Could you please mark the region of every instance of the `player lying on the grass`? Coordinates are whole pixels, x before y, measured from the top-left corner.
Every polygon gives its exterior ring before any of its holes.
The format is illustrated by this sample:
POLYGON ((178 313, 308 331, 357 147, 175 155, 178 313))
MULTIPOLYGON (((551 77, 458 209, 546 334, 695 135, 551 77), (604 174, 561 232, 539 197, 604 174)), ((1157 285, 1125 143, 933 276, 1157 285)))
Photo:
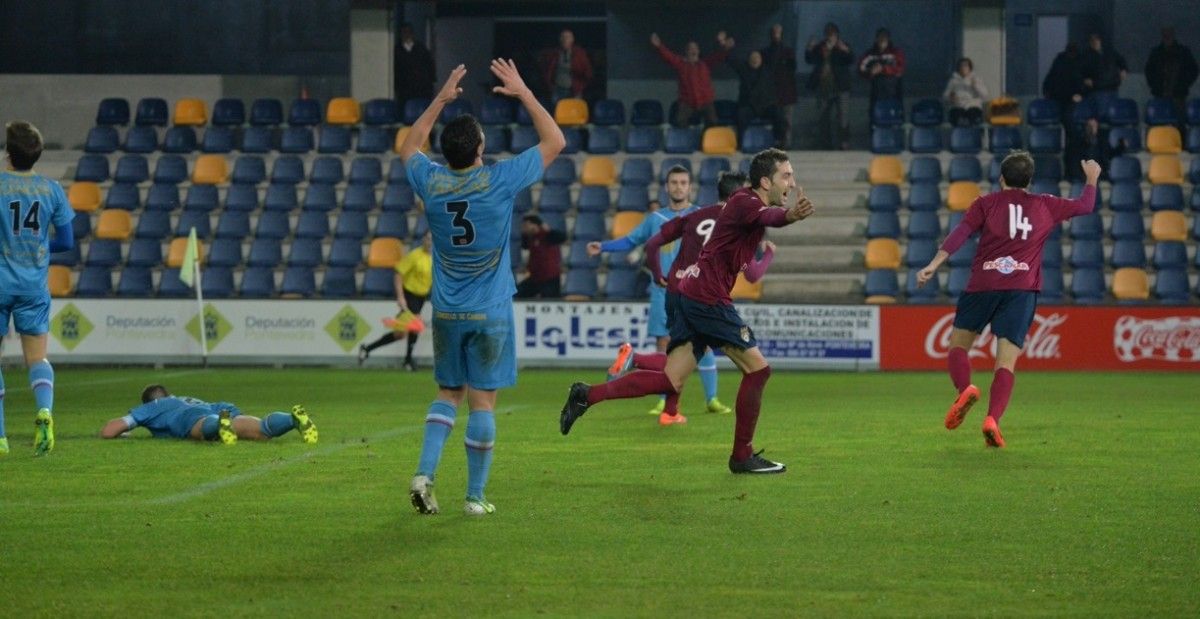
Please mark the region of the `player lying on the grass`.
MULTIPOLYGON (((717 185, 719 202, 673 219, 662 226, 658 233, 646 242, 646 262, 653 275, 653 280, 666 289, 666 310, 668 327, 672 324, 678 305, 678 286, 680 273, 698 259, 701 250, 712 234, 716 219, 729 196, 746 184, 746 175, 739 172, 722 172, 717 185), (668 271, 669 277, 664 277, 659 252, 660 247, 679 240, 677 254, 668 271)), ((628 342, 619 347, 617 357, 609 371, 609 381, 617 378, 632 368, 661 371, 665 366, 667 356, 664 352, 646 353, 635 353, 628 342)), ((762 258, 753 260, 743 271, 749 281, 754 282, 761 278, 773 257, 774 245, 764 241, 762 258)), ((660 425, 687 423, 687 418, 678 411, 679 394, 670 394, 666 399, 665 410, 658 414, 660 425)), ((711 363, 715 374, 715 358, 710 350, 706 349, 699 367, 704 368, 706 362, 711 363)), ((729 413, 729 408, 715 410, 710 406, 709 412, 729 413)))
POLYGON ((1015 379, 1015 366, 1035 314, 1037 297, 1042 285, 1042 251, 1053 231, 1070 218, 1094 211, 1101 166, 1093 160, 1082 161, 1086 184, 1080 196, 1072 200, 1049 195, 1031 194, 1027 190, 1034 173, 1034 160, 1026 151, 1015 151, 1001 162, 1001 191, 977 198, 960 223, 948 236, 931 262, 918 273, 918 284, 923 285, 935 276, 936 270, 978 230, 980 236, 967 286, 958 301, 948 356, 949 375, 959 394, 944 419, 947 429, 956 429, 981 394, 970 378, 971 370, 968 352, 984 328, 990 324, 997 343, 995 371, 989 397, 989 409, 982 428, 986 444, 991 447, 1004 447, 1005 443, 998 424, 1009 402, 1015 379))
POLYGON ((298 431, 303 443, 314 444, 318 441, 318 431, 302 405, 294 405, 291 413, 273 412, 262 419, 243 414, 236 405, 226 402, 209 403, 192 397, 171 395, 163 385, 149 385, 141 393, 142 404, 130 410, 126 416, 113 419, 107 422, 100 431, 100 437, 107 439, 117 438, 137 427, 145 427, 156 438, 173 438, 205 441, 218 440, 225 444, 234 444, 239 439, 266 440, 280 436, 294 429, 298 431))
POLYGON ((736 415, 733 448, 728 464, 732 473, 783 473, 787 468, 782 464, 767 460, 753 450, 752 441, 761 406, 762 393, 772 370, 757 346, 752 330, 741 320, 729 297, 738 273, 753 259, 767 227, 782 227, 808 217, 814 210, 811 201, 800 191, 796 204, 790 208, 781 208, 790 191, 796 187, 793 170, 785 152, 773 148, 757 153, 752 160, 749 173, 750 187, 736 191, 721 210, 708 243, 704 244, 696 263, 688 266, 680 276, 679 303, 672 325, 667 361, 663 371, 638 370, 611 382, 590 386, 580 382, 572 385, 560 416, 560 431, 565 435, 590 406, 605 400, 636 397, 657 393, 678 393, 707 347, 720 348, 743 373, 735 408, 736 415))
MULTIPOLYGON (((34 446, 36 455, 45 454, 54 448, 53 415, 54 371, 46 357, 50 302, 48 286, 49 253, 71 250, 74 245, 72 221, 74 213, 60 184, 31 170, 44 151, 41 133, 27 121, 13 121, 6 126, 6 169, 0 172, 0 202, 9 208, 4 212, 6 225, 0 226, 0 339, 7 335, 10 318, 21 337, 22 348, 36 407, 34 446), (55 232, 53 240, 49 237, 52 225, 55 232)), ((0 455, 8 454, 9 446, 5 431, 4 406, 5 384, 0 373, 0 455)))

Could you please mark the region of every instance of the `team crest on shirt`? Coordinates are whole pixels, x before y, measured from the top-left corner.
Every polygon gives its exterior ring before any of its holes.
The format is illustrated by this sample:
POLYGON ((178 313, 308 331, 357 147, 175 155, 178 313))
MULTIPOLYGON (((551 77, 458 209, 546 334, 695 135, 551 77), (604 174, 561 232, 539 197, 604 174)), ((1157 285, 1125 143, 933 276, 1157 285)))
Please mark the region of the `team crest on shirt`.
POLYGON ((993 260, 985 261, 982 266, 983 270, 995 270, 1004 275, 1009 275, 1018 271, 1028 271, 1030 268, 1028 263, 1020 262, 1009 256, 1005 256, 993 260))
POLYGON ((748 326, 741 327, 740 336, 743 341, 748 343, 750 340, 750 332, 748 326))

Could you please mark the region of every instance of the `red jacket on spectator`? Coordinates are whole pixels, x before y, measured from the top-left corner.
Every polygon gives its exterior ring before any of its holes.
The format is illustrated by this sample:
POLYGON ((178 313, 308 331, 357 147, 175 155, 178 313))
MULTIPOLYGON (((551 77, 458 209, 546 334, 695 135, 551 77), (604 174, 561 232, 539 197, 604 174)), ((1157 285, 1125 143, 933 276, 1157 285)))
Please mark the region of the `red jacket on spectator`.
MULTIPOLYGON (((571 51, 571 61, 572 95, 577 98, 581 97, 593 77, 593 69, 586 51, 578 45, 573 45, 571 51)), ((555 76, 562 51, 560 46, 544 51, 542 64, 544 68, 543 79, 553 93, 555 81, 555 76)))
POLYGON ((711 79, 711 68, 721 63, 729 53, 728 49, 721 48, 702 58, 697 62, 688 62, 678 55, 670 50, 664 45, 660 45, 656 49, 665 62, 672 66, 678 74, 679 84, 678 96, 680 103, 692 108, 702 107, 710 103, 715 99, 715 95, 711 79))
POLYGON ((858 67, 859 73, 865 77, 871 77, 870 70, 873 64, 879 64, 882 68, 880 75, 895 77, 901 77, 905 69, 905 56, 903 50, 890 44, 886 50, 879 50, 877 46, 872 46, 859 60, 858 67))
POLYGON ((522 247, 529 251, 527 266, 530 280, 538 283, 558 279, 561 275, 561 265, 562 259, 560 246, 566 239, 564 233, 552 229, 548 230, 540 230, 534 235, 522 235, 522 247))

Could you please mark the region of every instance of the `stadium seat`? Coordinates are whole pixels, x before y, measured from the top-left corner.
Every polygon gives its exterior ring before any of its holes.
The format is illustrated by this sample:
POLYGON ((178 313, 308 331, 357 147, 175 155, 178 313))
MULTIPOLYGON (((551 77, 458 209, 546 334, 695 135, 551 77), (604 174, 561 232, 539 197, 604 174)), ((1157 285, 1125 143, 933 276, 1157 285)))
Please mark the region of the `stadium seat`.
POLYGON ((585 185, 580 189, 577 207, 580 214, 587 213, 597 213, 602 214, 607 212, 610 206, 610 199, 609 190, 606 186, 592 185, 585 185))
POLYGON ((274 268, 282 262, 282 248, 280 239, 259 237, 253 240, 246 262, 248 267, 259 267, 274 268))
POLYGON ((1033 157, 1034 161, 1034 168, 1033 181, 1048 181, 1056 183, 1060 182, 1063 177, 1062 161, 1060 157, 1040 155, 1033 157))
POLYGON ((737 141, 735 131, 729 127, 710 127, 704 130, 702 140, 701 149, 705 154, 716 155, 731 155, 737 152, 737 141))
POLYGON ((242 134, 242 139, 240 149, 243 153, 269 153, 273 148, 273 137, 272 130, 266 127, 258 126, 252 126, 245 129, 242 134))
POLYGON ((315 99, 303 98, 297 98, 292 101, 288 114, 288 124, 293 127, 315 126, 321 122, 321 110, 319 102, 315 99))
POLYGON ((953 157, 950 163, 947 176, 950 183, 961 181, 981 182, 983 179, 982 167, 977 157, 968 155, 961 155, 953 157))
POLYGON ((1116 240, 1124 239, 1142 241, 1145 235, 1145 232, 1142 215, 1137 212, 1116 212, 1113 217, 1109 230, 1109 236, 1116 240))
POLYGON ((460 116, 473 114, 473 106, 467 99, 459 98, 451 101, 444 106, 439 116, 439 122, 444 125, 460 116))
POLYGON ((569 185, 575 182, 576 178, 576 171, 573 158, 559 156, 548 165, 544 171, 542 180, 545 185, 569 185))
POLYGON ((1149 203, 1150 211, 1171 210, 1182 211, 1184 206, 1183 195, 1183 191, 1181 185, 1170 184, 1166 185, 1152 185, 1149 203))
POLYGON ((1171 126, 1179 124, 1179 119, 1173 103, 1170 99, 1157 98, 1153 98, 1147 101, 1144 120, 1146 124, 1152 127, 1157 126, 1169 125, 1171 126))
POLYGON ((667 128, 663 150, 667 153, 689 155, 698 150, 700 143, 699 136, 697 130, 689 127, 685 128, 672 126, 667 128))
POLYGON ((614 163, 610 157, 594 156, 585 160, 583 168, 581 181, 583 185, 595 185, 608 186, 613 185, 616 181, 616 168, 614 163))
POLYGON ((928 127, 914 126, 909 133, 909 150, 914 153, 922 154, 939 153, 943 148, 941 128, 935 127, 928 127))
POLYGON ((227 163, 225 158, 221 155, 205 154, 197 158, 193 171, 192 182, 196 184, 221 184, 227 181, 229 174, 227 163))
POLYGON ((1142 143, 1140 130, 1135 127, 1113 127, 1108 130, 1107 137, 1107 141, 1110 151, 1114 153, 1124 153, 1129 154, 1141 152, 1142 148, 1142 143))
POLYGON ((1190 153, 1196 154, 1200 154, 1200 126, 1193 126, 1188 128, 1185 145, 1186 150, 1190 153))
POLYGON ((1146 146, 1148 151, 1153 154, 1169 154, 1176 155, 1182 152, 1182 139, 1178 129, 1173 126, 1154 126, 1149 129, 1146 139, 1146 146))
POLYGON ((622 101, 615 99, 602 99, 597 101, 592 105, 591 116, 591 120, 594 125, 599 126, 623 126, 625 123, 625 109, 622 101))
POLYGON ((539 201, 538 210, 540 214, 551 213, 566 213, 571 207, 571 199, 569 187, 565 184, 555 185, 548 184, 543 186, 539 201))
POLYGON ((246 123, 246 115, 244 102, 240 99, 234 98, 220 98, 214 104, 212 118, 212 125, 218 127, 239 127, 246 123))
POLYGON ((1181 241, 1163 241, 1155 244, 1154 248, 1152 261, 1155 268, 1159 270, 1168 269, 1186 269, 1188 260, 1186 244, 1181 241))
POLYGON ((1061 193, 1059 182, 1042 179, 1032 181, 1029 191, 1035 194, 1045 194, 1060 197, 1061 193))
POLYGON ((256 186, 245 184, 233 184, 227 189, 225 201, 224 205, 226 210, 235 211, 248 211, 257 210, 259 203, 258 192, 256 186))
POLYGON ((916 276, 918 272, 918 269, 910 269, 906 279, 906 295, 910 303, 928 303, 936 301, 937 297, 940 292, 940 277, 935 274, 933 278, 922 287, 917 284, 916 276))
POLYGON ((1148 176, 1149 181, 1153 184, 1183 184, 1183 174, 1181 162, 1177 155, 1154 155, 1151 160, 1148 176))
POLYGON ((153 292, 153 281, 150 269, 141 267, 126 267, 120 272, 116 295, 120 297, 138 298, 151 296, 153 292))
POLYGON ((1081 126, 1090 120, 1101 120, 1101 113, 1094 98, 1089 97, 1075 105, 1071 112, 1070 124, 1077 126, 1081 126))
MULTIPOLYGON (((610 269, 605 280, 604 293, 606 299, 612 301, 630 301, 644 298, 646 286, 641 279, 642 273, 636 270, 610 269)), ((593 271, 589 269, 578 269, 585 272, 593 271)))
POLYGON ((255 232, 255 236, 259 238, 282 239, 290 235, 290 223, 287 213, 280 211, 263 211, 258 218, 255 232))
POLYGON ((885 184, 898 185, 903 182, 903 167, 899 157, 893 156, 877 156, 872 158, 869 166, 868 175, 868 180, 872 185, 885 184))
POLYGON ((242 211, 234 211, 226 210, 219 216, 215 236, 219 239, 233 239, 239 242, 250 234, 250 226, 249 213, 242 211))
POLYGON ((567 273, 562 292, 565 301, 575 302, 592 300, 598 293, 598 285, 595 269, 570 269, 567 273))
POLYGON ((1137 104, 1134 100, 1126 98, 1113 98, 1104 110, 1103 118, 1109 125, 1122 127, 1127 126, 1135 126, 1139 121, 1139 113, 1137 104))
POLYGON ((333 267, 325 270, 322 284, 320 290, 320 296, 327 298, 348 298, 356 296, 357 292, 354 268, 333 267))
POLYGON ((292 267, 298 266, 312 268, 320 265, 323 261, 320 239, 312 238, 296 238, 291 244, 287 261, 287 266, 292 267))
POLYGON ((344 195, 343 209, 347 211, 366 212, 374 210, 377 207, 375 189, 372 185, 358 184, 352 184, 347 186, 344 195))
MULTIPOLYGON (((336 239, 352 239, 360 243, 368 236, 368 220, 365 213, 343 211, 339 216, 333 232, 336 239)), ((398 218, 406 224, 407 220, 403 214, 397 213, 382 213, 378 220, 378 225, 382 226, 393 218, 398 218)))
POLYGON ((901 232, 900 224, 898 214, 894 211, 890 212, 872 212, 868 217, 865 234, 868 239, 881 238, 886 238, 895 239, 899 237, 901 232))
POLYGON ((1056 154, 1061 152, 1063 147, 1062 130, 1057 126, 1045 126, 1043 127, 1033 127, 1030 132, 1029 137, 1029 152, 1036 154, 1056 154))
POLYGON ((114 182, 138 184, 149 179, 149 167, 147 159, 140 155, 124 155, 118 161, 113 177, 114 182))
POLYGON ((618 130, 612 127, 593 127, 588 133, 588 138, 586 148, 587 152, 594 154, 616 154, 620 149, 620 134, 618 130))
POLYGON ((1118 268, 1113 275, 1113 295, 1119 301, 1144 301, 1149 299, 1149 283, 1147 274, 1143 269, 1134 267, 1118 268))
POLYGON ((68 201, 72 209, 77 212, 89 213, 99 210, 101 201, 101 194, 99 186, 93 182, 82 181, 71 184, 68 190, 68 201))
POLYGON ((1161 269, 1156 274, 1154 289, 1154 296, 1162 302, 1182 305, 1190 302, 1189 280, 1187 271, 1181 268, 1161 269))
POLYGON ((313 150, 314 146, 314 139, 312 129, 305 126, 291 126, 284 129, 281 133, 279 151, 283 153, 307 153, 313 150))
POLYGON ((582 241, 600 241, 605 237, 606 231, 605 215, 601 212, 580 212, 576 217, 571 236, 573 240, 582 241))
POLYGON ((132 211, 138 209, 141 205, 140 193, 137 187, 131 184, 114 184, 108 188, 105 197, 104 208, 109 209, 120 209, 132 211))
POLYGON ((96 229, 96 238, 101 239, 124 241, 130 239, 133 231, 132 219, 128 211, 120 210, 105 210, 100 213, 96 229))
POLYGON ((174 108, 173 120, 173 124, 179 126, 204 126, 208 121, 207 109, 205 104, 201 99, 188 98, 176 100, 174 108))
POLYGON ((936 99, 923 99, 913 104, 910 113, 910 120, 913 125, 917 127, 930 127, 935 128, 940 126, 944 121, 944 110, 941 102, 936 99))
MULTIPOLYGON (((1151 237, 1156 241, 1186 241, 1188 236, 1187 219, 1183 212, 1173 211, 1160 211, 1154 213, 1151 222, 1151 237)), ((1194 217, 1196 221, 1200 222, 1200 217, 1194 217)))
POLYGON ((618 211, 631 211, 643 213, 647 210, 649 201, 648 192, 645 186, 641 185, 622 185, 618 193, 618 195, 616 207, 618 211))
POLYGON ((341 158, 329 156, 321 156, 314 160, 309 178, 310 183, 334 185, 341 183, 344 179, 344 170, 341 158))
POLYGON ((1048 304, 1057 303, 1063 303, 1065 295, 1062 270, 1058 267, 1051 267, 1043 264, 1042 275, 1042 288, 1038 298, 1039 303, 1044 303, 1048 304))
POLYGON ((874 269, 867 272, 864 286, 865 302, 872 304, 894 303, 899 293, 899 286, 896 271, 892 269, 874 269))
POLYGON ((643 212, 627 211, 618 211, 613 219, 611 235, 614 239, 626 236, 641 223, 645 216, 643 212))
POLYGON ((1136 157, 1128 156, 1119 156, 1114 158, 1110 161, 1109 170, 1109 178, 1114 183, 1129 182, 1136 183, 1140 183, 1142 179, 1142 168, 1140 162, 1136 157))
POLYGON ((900 192, 898 185, 872 185, 868 195, 868 209, 873 212, 877 211, 894 212, 898 209, 901 203, 900 192))
POLYGON ((108 266, 85 267, 81 272, 74 291, 76 297, 106 297, 112 295, 112 284, 111 271, 108 266))
POLYGON ((946 292, 951 299, 957 299, 965 290, 970 278, 971 270, 969 267, 957 267, 950 269, 947 279, 946 292))
POLYGON ((394 278, 395 274, 393 266, 389 266, 385 268, 375 268, 367 269, 364 273, 362 288, 362 296, 369 298, 376 298, 395 299, 394 278))
POLYGON ((71 225, 76 242, 84 240, 91 235, 91 216, 86 213, 75 212, 72 217, 71 225))
POLYGON ((246 298, 268 298, 274 296, 276 289, 274 267, 253 267, 245 270, 241 281, 240 296, 246 298))
POLYGON ((270 180, 272 184, 278 184, 295 185, 305 180, 304 163, 298 156, 280 156, 275 159, 272 168, 270 180))
POLYGON ((178 208, 182 204, 178 186, 167 184, 155 184, 150 187, 145 204, 147 211, 172 211, 178 208))
POLYGON ((1026 109, 1027 123, 1034 127, 1047 127, 1059 125, 1061 118, 1061 110, 1058 102, 1050 99, 1037 99, 1030 102, 1026 109))
MULTIPOLYGON (((230 181, 235 184, 250 185, 257 185, 266 180, 266 168, 264 158, 254 155, 242 155, 235 160, 230 181)), ((277 162, 276 168, 279 167, 277 162)))
POLYGON ((351 147, 351 131, 349 127, 345 126, 336 126, 326 125, 321 127, 318 135, 317 152, 323 154, 344 154, 350 151, 351 147))
POLYGON ((117 131, 113 126, 95 126, 89 130, 84 146, 84 151, 88 153, 98 153, 105 154, 115 152, 119 146, 119 135, 117 131))
POLYGON ((163 155, 158 158, 153 177, 153 182, 157 184, 169 184, 176 185, 188 179, 188 169, 187 162, 182 156, 176 155, 163 155))
MULTIPOLYGON (((904 148, 904 130, 900 127, 874 127, 871 133, 871 152, 877 154, 899 154, 904 148)), ((762 147, 752 150, 748 144, 743 143, 743 152, 749 154, 757 152, 772 145, 773 141, 769 127, 748 127, 743 139, 746 142, 752 129, 761 131, 761 138, 755 142, 762 147)))
POLYGON ((646 154, 658 151, 660 147, 661 135, 661 131, 658 127, 640 126, 635 126, 630 128, 626 138, 626 152, 632 154, 646 154))
POLYGON ((402 111, 402 123, 409 126, 413 125, 423 112, 431 103, 430 99, 420 98, 413 98, 405 101, 402 111))
POLYGON ((386 128, 377 126, 367 126, 360 129, 356 146, 356 152, 366 154, 377 154, 386 152, 390 147, 392 142, 388 135, 386 128))
POLYGON ((327 263, 330 267, 342 267, 357 268, 362 262, 362 244, 360 240, 348 238, 335 238, 331 245, 329 256, 327 263))
MULTIPOLYGON (((176 237, 170 241, 167 257, 167 266, 171 268, 178 268, 182 265, 186 251, 188 240, 186 237, 176 237)), ((197 252, 196 261, 203 265, 206 254, 206 247, 203 241, 197 242, 197 252)))
POLYGON ((499 154, 508 150, 508 131, 504 126, 483 126, 484 140, 484 155, 490 155, 499 154))
MULTIPOLYGON (((948 261, 949 266, 953 268, 964 267, 970 267, 978 246, 978 241, 974 238, 968 238, 968 240, 955 252, 949 256, 948 261)), ((914 265, 919 268, 924 267, 928 260, 925 263, 914 265)), ((1048 243, 1047 247, 1051 245, 1059 245, 1056 243, 1048 243)), ((1060 248, 1060 257, 1061 255, 1061 245, 1060 248)))
POLYGON ((875 102, 871 112, 872 127, 900 127, 904 122, 904 112, 902 102, 895 99, 882 99, 875 102))
POLYGON ((1069 260, 1069 264, 1075 269, 1086 268, 1101 268, 1104 266, 1103 247, 1099 240, 1083 239, 1074 239, 1072 243, 1069 260))
POLYGON ((216 186, 212 185, 205 185, 193 184, 188 188, 184 204, 185 210, 207 213, 217 209, 219 205, 219 198, 216 186))
POLYGON ((1119 182, 1112 185, 1110 195, 1109 206, 1113 211, 1122 212, 1137 212, 1142 210, 1143 206, 1143 195, 1140 185, 1132 182, 1119 182))
POLYGON ((620 176, 620 181, 622 185, 635 185, 645 187, 654 181, 653 165, 649 159, 637 157, 628 157, 623 163, 620 176))
POLYGON ((122 148, 125 152, 142 154, 154 152, 158 147, 158 139, 156 130, 152 127, 148 126, 135 126, 127 130, 124 143, 122 148))
POLYGON ((384 212, 406 212, 415 206, 415 197, 412 188, 406 184, 389 184, 386 187, 381 207, 384 212))
MULTIPOLYGON (((410 234, 407 215, 400 213, 383 213, 377 218, 374 236, 401 239, 409 238, 410 234)), ((344 230, 345 234, 351 234, 357 231, 357 222, 345 221, 345 227, 341 225, 346 217, 346 214, 339 221, 339 230, 344 230)))
POLYGON ((707 157, 701 161, 700 167, 696 180, 702 185, 715 185, 719 180, 721 173, 732 170, 729 159, 725 157, 707 157))
POLYGON ((1131 267, 1144 268, 1146 261, 1145 248, 1141 239, 1124 239, 1115 241, 1110 258, 1110 264, 1115 268, 1131 267))
POLYGON ((930 183, 911 184, 909 191, 908 208, 913 211, 936 211, 940 209, 943 204, 938 185, 930 183))
POLYGON ((201 280, 202 293, 205 298, 222 299, 233 296, 234 290, 234 279, 232 269, 227 267, 215 267, 211 266, 203 272, 201 280))
POLYGON ((170 213, 165 211, 152 211, 146 210, 139 216, 136 229, 134 233, 136 237, 141 238, 163 239, 171 234, 171 226, 170 213))
POLYGON ((393 268, 398 261, 403 257, 404 249, 400 240, 395 238, 377 238, 371 241, 368 252, 368 267, 373 268, 393 268))
POLYGON ((166 126, 168 123, 168 107, 166 101, 160 98, 144 98, 138 101, 136 109, 135 124, 139 126, 166 126))
POLYGON ((566 155, 576 154, 583 150, 586 137, 584 130, 576 127, 562 128, 565 144, 561 154, 566 155))
POLYGON ((865 249, 864 262, 866 269, 899 269, 901 262, 901 256, 898 242, 891 238, 873 238, 868 241, 865 249))
POLYGON ((515 154, 519 154, 524 151, 535 146, 540 142, 534 129, 530 127, 515 127, 512 131, 509 147, 509 151, 515 154))
MULTIPOLYGON (((388 98, 378 98, 367 101, 362 107, 362 122, 369 126, 383 126, 396 124, 399 120, 399 107, 395 100, 388 98)), ((339 101, 335 98, 330 104, 331 109, 334 105, 334 101, 339 101)), ((334 124, 333 120, 329 120, 330 124, 334 124)), ((346 112, 350 111, 346 105, 346 112)), ((357 122, 348 124, 357 124, 357 122)))
POLYGON ((993 128, 998 127, 1013 127, 1021 125, 1021 120, 1019 107, 1013 107, 1006 111, 1003 109, 1011 100, 1005 101, 1006 97, 998 97, 988 102, 985 110, 988 122, 993 128))
POLYGON ((315 239, 319 240, 324 238, 329 235, 330 230, 328 217, 326 212, 314 210, 308 210, 301 213, 298 218, 295 233, 296 238, 315 239))
POLYGON ((361 120, 361 110, 359 104, 355 99, 348 97, 338 97, 330 99, 326 108, 326 122, 331 125, 357 125, 361 120))
POLYGON ((1069 229, 1072 240, 1098 240, 1102 238, 1103 234, 1103 220, 1101 216, 1097 211, 1089 214, 1074 217, 1070 220, 1069 229))
POLYGON ((955 127, 951 130, 950 139, 950 151, 955 154, 963 154, 976 155, 982 150, 982 128, 976 127, 955 127))
POLYGON ((128 125, 130 120, 130 109, 128 101, 123 98, 105 98, 100 101, 97 111, 96 120, 97 125, 111 126, 115 125, 122 126, 128 125))
POLYGON ((658 126, 664 124, 664 111, 661 103, 657 100, 644 99, 633 102, 630 120, 630 124, 634 126, 658 126))
POLYGON ((667 181, 667 177, 669 172, 673 167, 678 166, 685 168, 691 175, 692 171, 691 159, 682 157, 665 157, 660 164, 660 170, 658 180, 660 184, 665 185, 667 181))
POLYGON ((937 213, 932 211, 919 211, 911 214, 909 218, 906 233, 909 239, 938 239, 941 235, 941 231, 940 220, 937 213))
POLYGON ((134 239, 130 244, 128 254, 126 260, 126 265, 136 267, 157 267, 163 264, 162 248, 160 240, 156 239, 134 239))
POLYGON ((938 250, 938 243, 933 239, 910 239, 906 245, 903 263, 906 267, 920 269, 927 265, 933 258, 938 250))
POLYGON ((121 251, 121 241, 124 239, 98 239, 89 243, 87 259, 85 263, 87 267, 98 267, 109 268, 114 267, 120 264, 122 260, 121 251))
POLYGON ((506 97, 494 96, 490 96, 485 97, 481 106, 479 119, 482 125, 486 126, 503 126, 513 123, 515 114, 511 100, 506 97))
POLYGON ((49 291, 52 297, 58 298, 71 296, 72 289, 71 282, 71 269, 65 266, 57 265, 51 265, 48 270, 47 281, 49 291))
POLYGON ((579 126, 587 124, 589 119, 589 112, 587 103, 583 99, 569 98, 559 99, 555 106, 554 113, 554 118, 556 123, 561 126, 579 126))
POLYGON ((753 155, 765 149, 772 147, 774 143, 774 137, 770 127, 757 125, 753 125, 748 127, 743 131, 740 142, 741 146, 741 152, 746 154, 753 155))
POLYGON ((992 154, 1000 156, 1007 155, 1010 151, 1022 149, 1022 142, 1019 128, 1015 126, 994 126, 989 129, 989 149, 992 154))
POLYGON ((601 261, 600 256, 588 256, 587 247, 589 241, 598 239, 574 239, 569 243, 565 264, 570 269, 582 268, 591 269, 595 269, 599 268, 601 261))

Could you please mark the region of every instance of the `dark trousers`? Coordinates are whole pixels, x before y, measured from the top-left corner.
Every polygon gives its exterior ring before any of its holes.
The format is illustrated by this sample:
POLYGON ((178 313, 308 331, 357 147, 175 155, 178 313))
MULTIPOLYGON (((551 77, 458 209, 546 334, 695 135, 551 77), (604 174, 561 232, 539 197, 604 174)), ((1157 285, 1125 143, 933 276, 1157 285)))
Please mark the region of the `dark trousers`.
POLYGON ((983 120, 983 110, 978 107, 965 108, 953 107, 948 111, 949 121, 951 125, 958 127, 972 127, 980 125, 983 120))
POLYGON ((846 149, 849 138, 849 125, 848 112, 849 92, 840 92, 826 96, 818 95, 820 135, 822 145, 832 150, 846 149))
POLYGON ((692 117, 698 114, 702 115, 705 123, 708 125, 716 125, 718 121, 715 105, 711 102, 699 107, 692 107, 679 100, 676 110, 675 118, 671 119, 672 124, 677 127, 686 127, 690 125, 692 117))
POLYGON ((535 281, 531 278, 527 278, 518 283, 516 293, 513 297, 519 299, 542 298, 549 299, 561 297, 560 284, 560 279, 556 278, 544 281, 535 281))

